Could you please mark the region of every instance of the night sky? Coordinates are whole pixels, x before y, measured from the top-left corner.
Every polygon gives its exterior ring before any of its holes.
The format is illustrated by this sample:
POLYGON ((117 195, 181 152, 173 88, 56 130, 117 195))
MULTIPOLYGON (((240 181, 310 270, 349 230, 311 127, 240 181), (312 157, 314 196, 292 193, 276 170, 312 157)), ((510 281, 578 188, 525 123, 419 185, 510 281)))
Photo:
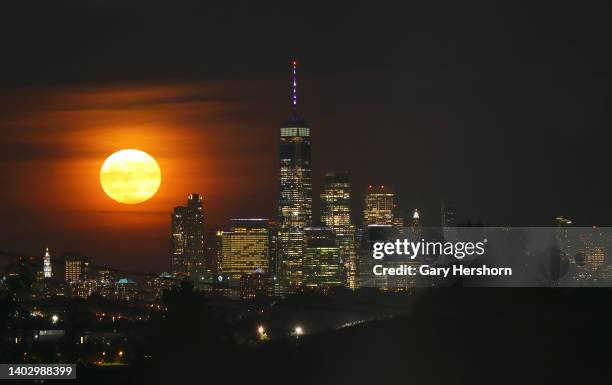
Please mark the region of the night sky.
POLYGON ((439 1, 391 3, 317 2, 59 1, 21 1, 12 8, 2 5, 0 22, 0 249, 39 255, 48 244, 56 254, 72 251, 86 254, 98 262, 133 269, 168 269, 170 211, 192 192, 203 193, 207 232, 227 226, 230 217, 276 217, 278 127, 289 114, 289 64, 294 57, 300 61, 300 114, 311 124, 316 208, 324 171, 350 170, 354 186, 354 211, 357 220, 366 185, 380 182, 396 190, 400 212, 406 215, 418 206, 425 223, 438 224, 440 199, 454 200, 459 220, 481 220, 490 225, 551 225, 556 215, 566 215, 582 225, 610 225, 610 70, 611 6, 605 2, 475 2, 439 1), (160 192, 149 201, 133 207, 116 203, 106 196, 99 185, 99 169, 106 156, 122 148, 139 148, 159 160, 163 176, 160 192))

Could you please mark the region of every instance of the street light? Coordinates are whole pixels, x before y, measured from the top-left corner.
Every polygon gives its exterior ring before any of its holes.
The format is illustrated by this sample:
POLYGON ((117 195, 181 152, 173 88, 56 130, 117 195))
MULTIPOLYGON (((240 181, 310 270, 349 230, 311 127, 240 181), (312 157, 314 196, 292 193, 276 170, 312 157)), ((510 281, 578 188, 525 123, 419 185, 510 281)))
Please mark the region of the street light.
POLYGON ((58 316, 54 314, 55 315, 52 315, 51 319, 53 324, 57 323, 59 319, 59 317, 58 316))
POLYGON ((267 340, 268 338, 266 331, 264 327, 265 326, 260 325, 257 330, 259 337, 259 339, 263 341, 263 340, 267 340))
POLYGON ((298 337, 304 334, 304 331, 302 327, 300 326, 296 326, 294 330, 296 337, 298 337))

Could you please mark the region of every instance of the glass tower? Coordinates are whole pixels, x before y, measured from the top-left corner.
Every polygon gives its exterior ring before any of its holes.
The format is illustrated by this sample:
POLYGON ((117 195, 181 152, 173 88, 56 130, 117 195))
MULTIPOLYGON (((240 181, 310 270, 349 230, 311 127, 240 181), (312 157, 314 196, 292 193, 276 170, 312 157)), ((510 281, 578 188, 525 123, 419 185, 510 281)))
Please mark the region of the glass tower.
POLYGON ((186 275, 195 281, 202 281, 202 277, 211 278, 207 272, 207 266, 204 259, 204 218, 202 204, 202 195, 195 193, 188 195, 187 206, 175 206, 172 216, 171 254, 172 262, 172 272, 179 275, 186 275))
POLYGON ((331 228, 325 227, 306 227, 305 232, 304 275, 304 287, 319 290, 326 292, 332 287, 340 286, 344 285, 339 248, 336 242, 334 233, 331 228))
POLYGON ((312 195, 310 127, 297 116, 297 61, 292 61, 292 87, 291 100, 293 112, 292 118, 286 121, 280 129, 280 146, 279 157, 280 163, 279 186, 278 223, 278 249, 277 270, 280 283, 278 287, 281 294, 296 292, 302 286, 303 274, 304 228, 310 226, 312 221, 312 195))
POLYGON ((349 180, 349 176, 347 172, 330 172, 325 174, 325 180, 323 190, 320 196, 323 204, 321 218, 322 223, 333 231, 339 249, 340 257, 343 267, 343 274, 345 285, 350 288, 357 288, 357 265, 355 243, 355 227, 351 220, 351 189, 349 180))

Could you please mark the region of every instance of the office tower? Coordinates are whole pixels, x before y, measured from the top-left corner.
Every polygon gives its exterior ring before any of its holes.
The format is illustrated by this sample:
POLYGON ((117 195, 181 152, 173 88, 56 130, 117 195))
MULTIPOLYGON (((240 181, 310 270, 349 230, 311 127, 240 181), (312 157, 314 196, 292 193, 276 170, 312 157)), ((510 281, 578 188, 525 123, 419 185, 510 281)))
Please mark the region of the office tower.
POLYGON ((347 172, 330 172, 325 174, 325 178, 323 190, 320 196, 323 204, 321 216, 321 220, 324 225, 332 230, 335 236, 343 268, 344 281, 346 286, 353 289, 357 287, 357 259, 355 245, 355 227, 352 223, 351 218, 351 189, 349 180, 349 176, 347 172))
POLYGON ((335 240, 335 236, 333 230, 328 227, 306 227, 305 232, 304 273, 303 282, 305 288, 321 290, 326 293, 331 287, 341 286, 345 284, 342 272, 343 268, 340 257, 340 250, 335 240))
POLYGON ((370 225, 393 225, 394 217, 394 194, 383 186, 377 187, 370 185, 365 197, 364 221, 364 230, 370 225))
POLYGON ((65 256, 65 281, 69 283, 76 283, 86 278, 87 272, 88 262, 86 258, 82 256, 70 254, 65 256))
POLYGON ((187 274, 195 280, 197 278, 199 282, 203 276, 207 271, 205 267, 204 252, 204 219, 202 203, 202 195, 195 193, 189 195, 186 210, 186 214, 184 223, 185 233, 185 258, 187 262, 187 274))
POLYGON ((227 232, 222 232, 222 250, 220 266, 220 274, 239 284, 242 277, 257 273, 267 274, 269 271, 269 243, 270 237, 267 219, 231 219, 231 230, 227 232))
POLYGON ((52 278, 52 271, 51 258, 50 253, 48 248, 46 248, 43 260, 43 275, 45 279, 52 278))
POLYGON ((185 234, 184 221, 186 214, 186 207, 182 206, 178 206, 174 208, 171 219, 171 268, 173 273, 178 274, 186 274, 185 257, 185 234))
POLYGON ((456 226, 456 213, 455 208, 453 203, 448 201, 442 201, 441 206, 441 223, 440 221, 442 227, 452 227, 456 226))
POLYGON ((572 223, 572 221, 562 216, 555 217, 555 222, 557 227, 556 236, 557 245, 561 253, 568 258, 568 261, 575 265, 576 261, 573 255, 575 251, 572 245, 572 240, 568 231, 572 223))
POLYGON ((372 272, 372 269, 376 261, 372 258, 372 246, 374 239, 383 238, 390 234, 395 234, 394 228, 395 212, 394 195, 392 191, 383 185, 379 186, 369 185, 364 199, 363 222, 363 226, 360 231, 360 241, 358 244, 359 256, 358 267, 359 287, 376 287, 381 288, 386 287, 386 277, 381 277, 375 278, 372 272))
POLYGON ((188 195, 187 206, 181 206, 175 207, 172 216, 171 256, 172 260, 172 272, 179 275, 186 275, 198 283, 206 277, 209 281, 211 277, 205 263, 204 254, 204 218, 202 204, 202 195, 195 193, 188 195))
POLYGON ((304 238, 304 228, 310 226, 312 221, 312 191, 311 168, 311 151, 310 130, 306 122, 298 117, 297 110, 297 61, 292 61, 291 94, 292 117, 284 123, 280 129, 280 160, 278 220, 278 277, 281 281, 280 288, 282 294, 296 292, 302 284, 302 274, 304 238))

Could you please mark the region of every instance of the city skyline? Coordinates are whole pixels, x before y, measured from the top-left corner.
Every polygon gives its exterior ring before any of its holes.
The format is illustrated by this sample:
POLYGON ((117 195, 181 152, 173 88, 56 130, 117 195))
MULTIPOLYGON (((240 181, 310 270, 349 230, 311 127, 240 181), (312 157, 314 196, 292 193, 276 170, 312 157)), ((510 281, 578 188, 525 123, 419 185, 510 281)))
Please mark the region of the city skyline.
MULTIPOLYGON (((603 102, 606 90, 600 76, 607 68, 596 16, 606 14, 589 5, 582 10, 596 19, 573 31, 572 39, 556 39, 567 34, 565 19, 576 13, 560 5, 558 20, 547 16, 547 31, 519 7, 507 5, 504 31, 493 27, 486 36, 460 26, 501 21, 495 9, 481 8, 475 15, 449 5, 455 12, 438 16, 438 8, 416 4, 418 12, 435 16, 433 26, 413 17, 410 5, 403 5, 371 35, 363 36, 359 28, 371 14, 367 5, 356 3, 347 8, 334 5, 319 22, 322 27, 342 23, 346 29, 308 28, 313 8, 268 10, 274 23, 259 23, 235 9, 228 11, 237 22, 235 30, 211 42, 204 23, 191 24, 190 5, 170 10, 185 22, 162 40, 173 47, 162 61, 145 39, 123 24, 120 29, 133 39, 110 42, 78 20, 100 26, 110 9, 120 15, 149 14, 142 28, 160 38, 154 21, 166 14, 155 5, 140 10, 139 6, 44 9, 64 22, 59 29, 45 18, 24 18, 50 31, 38 38, 25 34, 8 46, 0 83, 0 179, 9 182, 0 189, 0 245, 7 250, 36 256, 47 246, 61 253, 75 251, 107 263, 131 269, 144 265, 167 271, 168 214, 193 191, 202 194, 210 230, 224 227, 229 217, 277 217, 278 124, 287 116, 287 63, 296 56, 302 68, 300 107, 312 128, 312 158, 313 212, 320 212, 325 172, 344 170, 351 172, 353 222, 359 225, 364 194, 369 184, 392 186, 401 215, 407 219, 417 207, 424 224, 438 223, 441 200, 453 200, 457 224, 469 219, 492 225, 549 225, 558 214, 572 218, 577 225, 606 225, 610 215, 607 149, 601 140, 610 121, 603 102), (121 148, 140 148, 157 158, 164 176, 158 194, 145 204, 130 207, 110 201, 99 187, 98 170, 106 157, 121 148), (100 42, 90 45, 87 69, 66 36, 100 42), (366 51, 351 43, 344 47, 345 32, 365 37, 366 51), (302 27, 292 36, 275 33, 293 23, 302 27), (195 49, 204 41, 211 43, 208 50, 195 49), (406 31, 402 14, 412 21, 406 31), (421 33, 434 27, 439 34, 421 33), (193 34, 181 28, 191 25, 193 34), (452 44, 439 44, 447 37, 452 44)), ((31 15, 27 5, 16 5, 15 14, 31 15)), ((533 6, 535 14, 549 15, 545 7, 533 6)))
MULTIPOLYGON (((312 179, 319 179, 316 187, 310 187, 313 191, 308 192, 311 198, 312 206, 308 215, 310 219, 304 222, 304 227, 311 225, 313 221, 318 221, 322 219, 324 214, 320 211, 325 209, 325 204, 323 196, 319 197, 319 193, 325 191, 325 183, 324 176, 332 170, 324 165, 320 165, 315 172, 312 179)), ((305 127, 310 136, 310 130, 305 122, 303 122, 297 113, 297 98, 298 92, 295 86, 295 75, 297 60, 293 58, 290 62, 291 67, 290 78, 290 85, 289 100, 291 118, 285 122, 284 126, 295 125, 293 122, 297 122, 305 127)), ((162 211, 156 212, 143 211, 140 207, 125 207, 125 205, 115 205, 117 211, 111 211, 104 213, 112 215, 115 214, 132 216, 130 215, 135 214, 141 216, 150 216, 167 215, 170 211, 166 212, 162 211)), ((349 211, 351 220, 361 224, 361 215, 367 204, 363 202, 363 199, 357 199, 358 203, 352 203, 349 211)), ((399 220, 401 219, 408 220, 412 215, 415 209, 411 207, 402 207, 393 202, 393 215, 399 214, 398 218, 390 218, 399 220)), ((216 221, 207 224, 215 230, 220 230, 227 229, 226 225, 216 224, 220 222, 227 222, 227 216, 220 220, 217 212, 217 217, 213 216, 216 221)), ((424 221, 429 225, 435 225, 439 224, 437 221, 440 215, 440 209, 442 206, 438 206, 438 212, 428 212, 431 216, 424 221)), ((174 270, 171 266, 167 266, 167 261, 156 260, 154 264, 157 271, 166 270, 174 270)), ((210 209, 214 212, 216 203, 222 203, 222 198, 215 202, 206 200, 206 195, 202 194, 200 197, 201 204, 205 205, 210 202, 210 209)), ((243 210, 244 213, 256 213, 253 215, 248 215, 237 213, 233 216, 250 217, 261 217, 266 215, 256 215, 263 210, 253 211, 252 207, 243 210)), ((367 197, 373 187, 384 190, 385 185, 374 185, 370 184, 367 186, 368 192, 362 192, 362 197, 367 197)), ((483 218, 470 217, 469 213, 461 213, 464 215, 458 217, 461 224, 461 218, 472 221, 481 220, 483 218)), ((87 255, 91 255, 98 260, 95 253, 88 253, 77 250, 80 254, 87 255)), ((444 193, 440 198, 439 204, 444 205, 443 197, 447 197, 449 193, 444 193)), ((121 98, 131 99, 131 95, 121 96, 123 91, 117 91, 121 98)), ((44 243, 45 247, 55 242, 51 240, 44 243)), ((352 172, 342 170, 336 172, 345 172, 352 177, 352 172)), ((75 252, 71 248, 63 251, 68 253, 75 252)), ((395 189, 387 185, 387 191, 394 191, 395 189)), ((365 189, 365 186, 357 186, 356 190, 365 189)), ((160 97, 163 92, 158 95, 153 96, 153 98, 160 97)), ((155 254, 161 255, 164 251, 159 251, 155 254)), ((398 198, 395 194, 391 194, 396 197, 394 202, 397 202, 398 198)), ((106 263, 105 259, 104 255, 101 262, 106 263)), ((276 218, 273 214, 266 217, 276 218)), ((158 203, 154 204, 163 210, 158 203)), ((184 195, 190 197, 194 193, 184 195)), ((122 262, 114 264, 122 266, 122 262)), ((215 198, 215 193, 210 195, 215 198)), ((460 201, 458 207, 462 207, 460 201)), ((278 104, 282 105, 284 103, 280 102, 278 104)), ((392 187, 394 183, 389 183, 392 187)), ((129 227, 127 231, 132 231, 129 227)), ((164 181, 167 183, 173 181, 164 181)), ((303 239, 298 242, 302 243, 303 239)), ((281 130, 281 138, 282 136, 282 128, 281 130)), ((436 210, 435 206, 432 210, 436 210)), ((453 215, 457 215, 454 211, 453 215)), ((376 177, 371 179, 377 179, 376 177)))
POLYGON ((41 382, 57 379, 87 384, 179 384, 268 382, 288 384, 336 384, 556 383, 581 384, 612 383, 608 355, 612 315, 612 219, 609 136, 612 2, 376 2, 359 0, 326 2, 167 0, 14 1, 4 5, 0 28, 0 300, 0 379, 41 382))

